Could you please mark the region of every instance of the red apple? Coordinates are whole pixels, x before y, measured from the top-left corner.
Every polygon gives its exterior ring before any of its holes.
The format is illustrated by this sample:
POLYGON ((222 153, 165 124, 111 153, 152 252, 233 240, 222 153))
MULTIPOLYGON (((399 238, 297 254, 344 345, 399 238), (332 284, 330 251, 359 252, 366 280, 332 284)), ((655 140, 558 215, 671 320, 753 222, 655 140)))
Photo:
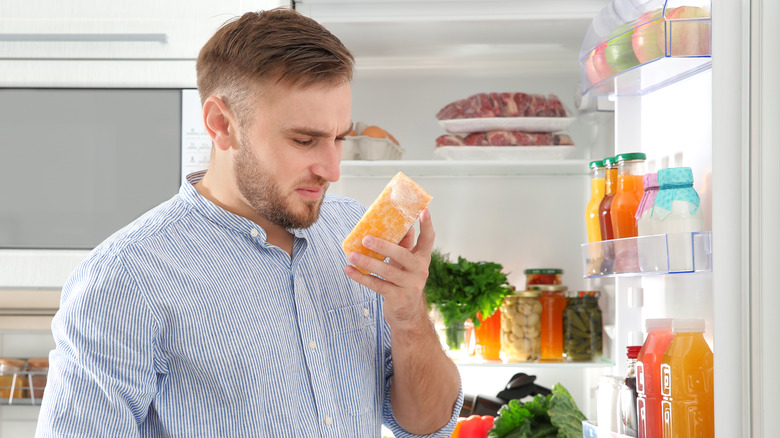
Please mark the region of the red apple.
POLYGON ((584 65, 584 69, 586 74, 589 86, 597 85, 601 80, 600 74, 596 71, 593 61, 593 52, 590 52, 587 56, 587 58, 584 65))
POLYGON ((649 12, 642 15, 637 22, 637 26, 632 36, 632 46, 635 54, 639 62, 643 64, 664 56, 663 46, 658 44, 658 36, 659 28, 663 28, 663 21, 660 8, 649 12))
POLYGON ((658 34, 658 42, 660 47, 665 47, 667 56, 710 56, 710 19, 710 11, 704 8, 689 6, 681 6, 665 12, 665 26, 660 26, 658 34))
POLYGON ((612 76, 616 73, 612 68, 607 62, 606 58, 605 51, 607 44, 605 41, 604 43, 598 46, 593 50, 592 54, 592 58, 593 66, 596 71, 601 79, 603 80, 612 76))

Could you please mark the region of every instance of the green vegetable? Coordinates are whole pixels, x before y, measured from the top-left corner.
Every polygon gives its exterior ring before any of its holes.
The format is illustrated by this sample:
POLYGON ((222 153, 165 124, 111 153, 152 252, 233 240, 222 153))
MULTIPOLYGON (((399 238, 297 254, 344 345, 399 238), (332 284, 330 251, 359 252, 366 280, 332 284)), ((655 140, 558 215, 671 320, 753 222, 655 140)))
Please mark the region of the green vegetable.
POLYGON ((478 313, 486 317, 492 315, 500 306, 505 296, 513 293, 513 288, 509 285, 506 274, 502 272, 503 268, 500 264, 492 262, 471 262, 462 257, 458 257, 457 263, 449 263, 447 255, 443 255, 438 251, 434 251, 431 255, 431 262, 429 268, 429 275, 425 286, 426 298, 429 305, 435 306, 441 311, 445 325, 449 326, 454 323, 461 323, 471 318, 477 328, 482 322, 477 318, 478 313))
POLYGON ((530 402, 522 403, 518 400, 511 400, 500 408, 492 429, 488 433, 488 438, 539 438, 546 437, 569 438, 582 438, 582 421, 586 419, 577 407, 573 399, 565 388, 557 383, 552 390, 552 394, 548 396, 537 395, 530 402))

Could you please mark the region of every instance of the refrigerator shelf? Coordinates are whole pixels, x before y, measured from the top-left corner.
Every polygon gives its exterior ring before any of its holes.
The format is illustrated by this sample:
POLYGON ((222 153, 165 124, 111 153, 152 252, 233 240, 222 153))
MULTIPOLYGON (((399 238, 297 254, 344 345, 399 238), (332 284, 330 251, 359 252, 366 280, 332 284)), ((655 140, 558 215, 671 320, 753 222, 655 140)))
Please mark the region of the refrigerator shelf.
POLYGON ((612 432, 598 427, 596 423, 587 420, 582 422, 583 438, 631 438, 627 435, 621 434, 616 432, 612 432))
POLYGON ((456 177, 513 176, 543 175, 548 176, 559 176, 588 175, 588 161, 577 159, 523 160, 508 161, 504 160, 406 160, 383 160, 371 161, 349 160, 341 161, 341 177, 371 177, 384 178, 391 177, 400 171, 412 178, 433 176, 456 177))
POLYGON ((475 360, 454 360, 455 364, 459 367, 465 367, 512 368, 535 369, 563 368, 570 369, 578 368, 582 369, 597 368, 607 368, 614 367, 615 363, 604 358, 604 359, 594 361, 572 362, 565 361, 555 362, 512 362, 475 360))
POLYGON ((12 372, 0 372, 0 405, 27 406, 31 406, 40 405, 47 377, 47 371, 16 371, 12 372))
POLYGON ((712 272, 712 231, 705 232, 671 233, 594 242, 581 245, 585 278, 620 276, 653 275, 704 272, 712 272))

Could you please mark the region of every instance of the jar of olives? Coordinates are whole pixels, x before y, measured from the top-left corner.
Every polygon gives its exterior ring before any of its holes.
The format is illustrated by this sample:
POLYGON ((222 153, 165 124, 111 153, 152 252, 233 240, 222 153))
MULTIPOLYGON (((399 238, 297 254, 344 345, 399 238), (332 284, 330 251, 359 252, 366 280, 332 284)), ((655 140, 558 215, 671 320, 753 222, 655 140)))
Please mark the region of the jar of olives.
POLYGON ((541 353, 540 341, 542 304, 538 299, 542 292, 530 290, 525 291, 516 291, 514 295, 505 297, 501 307, 501 349, 506 361, 511 362, 526 362, 538 360, 541 353))
POLYGON ((598 304, 599 292, 595 291, 580 291, 567 293, 567 304, 563 314, 564 348, 564 353, 568 361, 591 361, 602 354, 602 314, 598 304))

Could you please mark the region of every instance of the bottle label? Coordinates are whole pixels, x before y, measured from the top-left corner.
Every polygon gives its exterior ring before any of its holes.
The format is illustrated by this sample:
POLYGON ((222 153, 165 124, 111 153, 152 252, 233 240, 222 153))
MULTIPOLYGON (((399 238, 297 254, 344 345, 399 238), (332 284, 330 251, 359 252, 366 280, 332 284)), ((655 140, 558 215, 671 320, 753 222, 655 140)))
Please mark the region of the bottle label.
POLYGON ((662 383, 661 388, 662 400, 661 404, 662 408, 663 430, 663 435, 666 436, 671 437, 673 432, 672 425, 672 402, 671 391, 672 387, 671 376, 671 367, 667 364, 661 364, 660 370, 662 383))
POLYGON ((636 375, 637 391, 638 395, 643 396, 645 395, 645 377, 644 366, 642 362, 636 362, 636 375))
POLYGON ((667 436, 669 437, 673 436, 672 419, 672 411, 671 402, 667 400, 663 400, 661 406, 662 404, 663 429, 663 436, 667 436))
POLYGON ((638 423, 637 428, 638 436, 643 438, 647 436, 647 428, 646 407, 646 402, 644 398, 637 398, 637 409, 638 423))
POLYGON ((661 364, 661 376, 662 382, 661 393, 664 398, 671 397, 671 370, 669 364, 661 364))

